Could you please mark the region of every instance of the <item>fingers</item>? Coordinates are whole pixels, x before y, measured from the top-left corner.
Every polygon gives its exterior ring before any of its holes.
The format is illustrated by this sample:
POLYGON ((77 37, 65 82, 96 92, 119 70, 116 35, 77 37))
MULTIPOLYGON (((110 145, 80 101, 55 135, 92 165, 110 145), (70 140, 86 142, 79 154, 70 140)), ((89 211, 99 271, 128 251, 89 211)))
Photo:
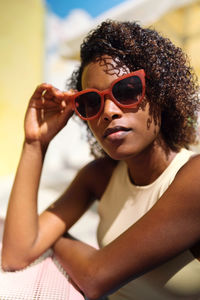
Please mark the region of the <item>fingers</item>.
POLYGON ((56 101, 60 102, 63 100, 67 101, 67 100, 71 99, 73 95, 78 91, 71 89, 68 91, 63 92, 58 89, 50 84, 45 83, 41 83, 36 89, 32 96, 32 98, 40 100, 42 96, 43 99, 49 100, 53 98, 55 98, 56 101))
POLYGON ((63 92, 56 88, 50 84, 44 83, 42 83, 42 84, 38 86, 33 94, 29 103, 29 107, 32 108, 30 107, 37 109, 44 109, 49 111, 62 111, 60 112, 65 111, 66 108, 69 111, 73 111, 72 99, 73 97, 72 96, 77 92, 74 90, 70 90, 66 92, 63 92))
POLYGON ((74 111, 73 100, 73 95, 76 94, 76 91, 71 89, 68 91, 63 92, 64 96, 62 103, 63 108, 67 107, 73 111, 74 111))
POLYGON ((41 96, 43 101, 48 100, 46 101, 52 100, 58 103, 59 104, 63 101, 64 97, 64 93, 62 92, 58 89, 54 87, 50 87, 52 88, 47 88, 43 91, 41 96))
POLYGON ((64 93, 58 89, 52 86, 51 84, 44 83, 40 85, 39 85, 36 89, 31 98, 33 100, 41 100, 42 98, 43 102, 45 100, 52 100, 58 103, 61 103, 64 98, 64 93))
POLYGON ((31 98, 37 100, 37 99, 39 100, 44 92, 45 90, 53 88, 53 86, 49 84, 45 83, 41 84, 36 88, 36 89, 33 94, 31 98))
POLYGON ((58 109, 63 107, 62 102, 64 98, 64 93, 62 92, 58 89, 52 86, 51 84, 43 83, 37 87, 30 100, 29 107, 41 108, 45 107, 52 108, 56 108, 58 109))

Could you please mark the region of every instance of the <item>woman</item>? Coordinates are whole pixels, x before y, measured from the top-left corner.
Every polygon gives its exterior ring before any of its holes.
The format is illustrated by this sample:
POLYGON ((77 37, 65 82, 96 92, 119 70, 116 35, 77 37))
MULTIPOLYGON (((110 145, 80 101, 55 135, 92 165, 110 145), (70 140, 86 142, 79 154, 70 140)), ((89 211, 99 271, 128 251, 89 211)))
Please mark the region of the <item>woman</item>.
POLYGON ((137 23, 108 21, 102 23, 97 29, 90 33, 81 46, 81 66, 73 75, 71 82, 72 91, 62 92, 47 83, 39 85, 30 100, 25 119, 25 138, 21 157, 10 199, 6 221, 3 245, 2 263, 4 270, 16 270, 24 267, 51 246, 75 285, 90 299, 96 299, 109 294, 109 299, 176 299, 172 297, 192 297, 200 292, 200 248, 198 244, 200 237, 200 190, 199 186, 200 166, 200 156, 187 150, 188 146, 195 141, 196 112, 198 107, 198 87, 186 58, 182 51, 153 30, 141 28, 137 23), (99 157, 80 170, 70 186, 56 202, 38 217, 37 212, 37 195, 41 172, 46 151, 51 140, 67 123, 74 111, 85 121, 100 146, 90 137, 91 146, 94 154, 99 157), (69 237, 65 234, 96 199, 100 200, 99 206, 100 222, 98 230, 99 250, 69 237))

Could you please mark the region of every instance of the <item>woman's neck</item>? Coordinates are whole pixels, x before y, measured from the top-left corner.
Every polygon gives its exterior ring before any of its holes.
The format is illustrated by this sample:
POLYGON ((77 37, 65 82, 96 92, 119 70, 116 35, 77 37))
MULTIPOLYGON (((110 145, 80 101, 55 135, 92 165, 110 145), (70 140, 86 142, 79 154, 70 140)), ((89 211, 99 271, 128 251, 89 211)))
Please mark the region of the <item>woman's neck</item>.
POLYGON ((163 172, 168 166, 171 162, 177 153, 171 150, 170 149, 157 144, 156 145, 154 144, 145 149, 143 152, 132 158, 126 160, 127 165, 128 165, 130 180, 136 185, 141 185, 139 186, 147 185, 155 181, 163 172))

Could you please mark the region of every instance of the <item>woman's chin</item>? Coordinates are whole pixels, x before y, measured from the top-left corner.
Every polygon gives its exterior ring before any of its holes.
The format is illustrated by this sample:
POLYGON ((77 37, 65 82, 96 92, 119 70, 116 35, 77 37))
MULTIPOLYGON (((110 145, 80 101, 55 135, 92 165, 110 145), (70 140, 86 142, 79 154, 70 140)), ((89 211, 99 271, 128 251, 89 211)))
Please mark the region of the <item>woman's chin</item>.
POLYGON ((131 152, 129 151, 108 151, 104 150, 108 155, 110 157, 115 160, 126 160, 136 155, 136 153, 132 151, 131 152))

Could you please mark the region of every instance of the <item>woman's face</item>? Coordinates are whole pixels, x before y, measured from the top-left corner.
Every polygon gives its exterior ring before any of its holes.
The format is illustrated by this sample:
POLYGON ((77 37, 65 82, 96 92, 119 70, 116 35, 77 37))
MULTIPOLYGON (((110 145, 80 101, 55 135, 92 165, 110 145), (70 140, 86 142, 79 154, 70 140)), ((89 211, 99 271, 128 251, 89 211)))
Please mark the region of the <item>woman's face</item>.
MULTIPOLYGON (((88 121, 88 124, 92 132, 101 146, 108 155, 114 159, 119 160, 125 160, 135 156, 141 153, 151 145, 153 145, 158 135, 160 127, 156 125, 152 117, 149 113, 149 104, 145 99, 145 104, 136 108, 126 109, 122 108, 117 105, 106 95, 104 99, 105 102, 103 110, 100 116, 96 119, 88 121)), ((112 82, 119 77, 129 72, 128 68, 124 67, 120 69, 116 67, 116 63, 111 57, 106 57, 106 64, 101 61, 92 62, 85 67, 82 76, 82 85, 83 89, 94 88, 101 91, 109 88, 112 82)))

